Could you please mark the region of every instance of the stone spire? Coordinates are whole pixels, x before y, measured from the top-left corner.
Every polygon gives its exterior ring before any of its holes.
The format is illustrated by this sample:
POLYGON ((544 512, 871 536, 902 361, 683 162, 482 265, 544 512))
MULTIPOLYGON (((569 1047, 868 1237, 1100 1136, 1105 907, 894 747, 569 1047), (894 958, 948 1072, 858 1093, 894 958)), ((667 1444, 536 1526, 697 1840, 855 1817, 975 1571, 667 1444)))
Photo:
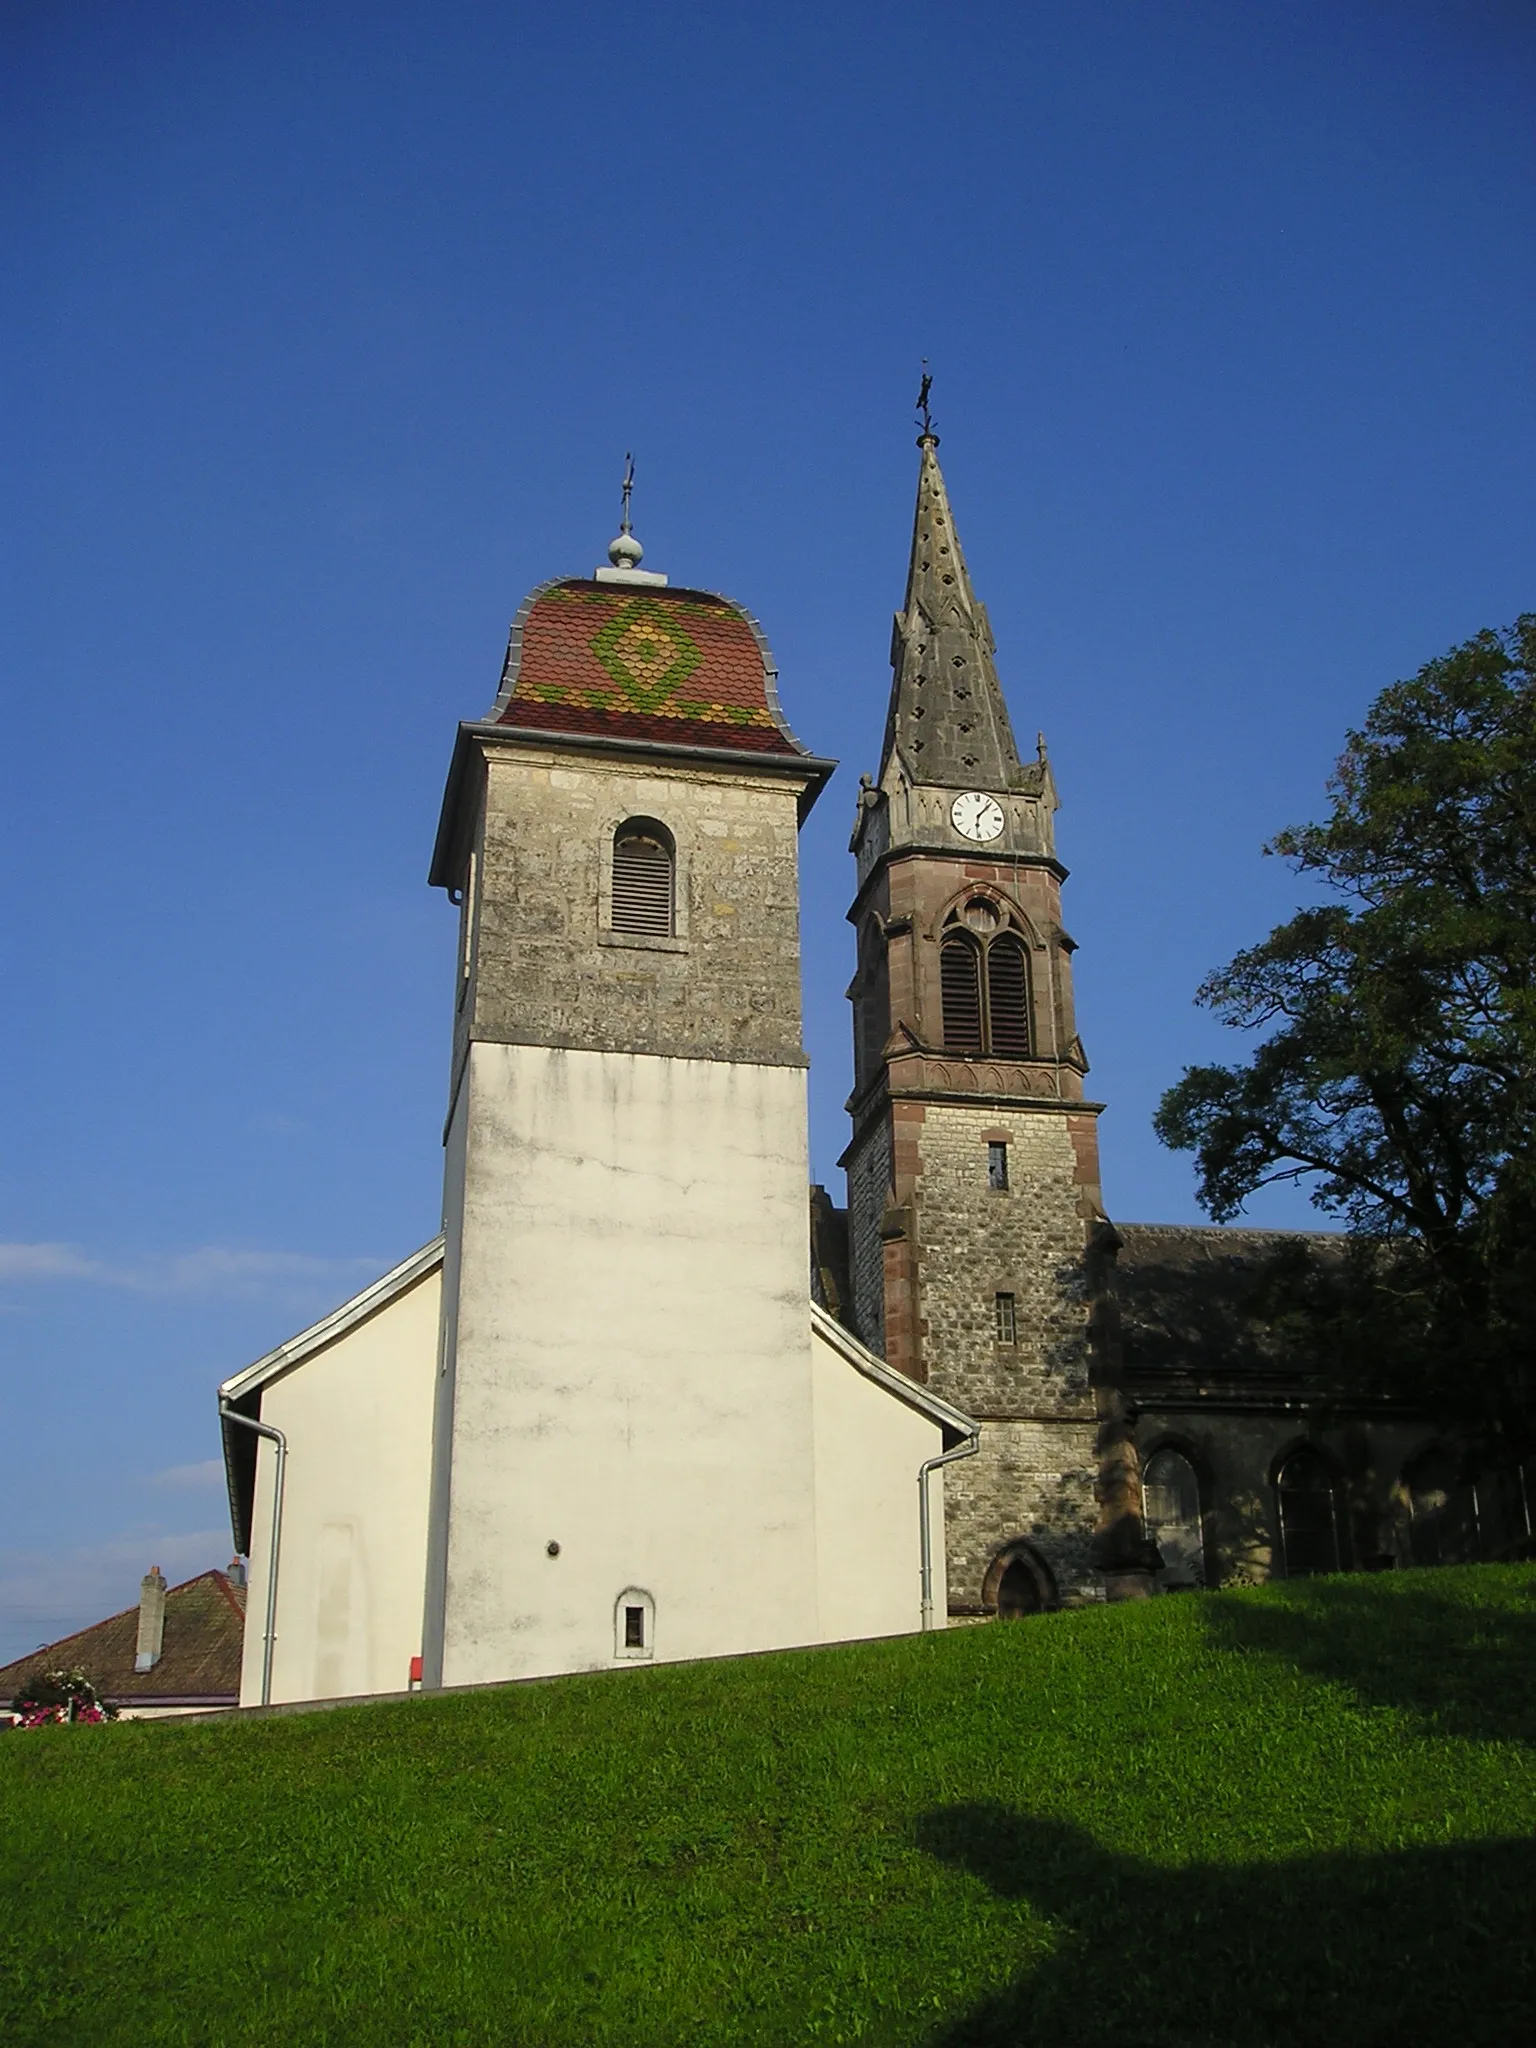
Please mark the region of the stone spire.
POLYGON ((911 783, 990 791, 1034 789, 1040 775, 1021 766, 994 662, 994 644, 986 612, 972 588, 937 457, 938 437, 927 429, 918 439, 921 459, 912 551, 903 610, 896 615, 891 654, 894 677, 879 779, 885 785, 894 754, 911 783))

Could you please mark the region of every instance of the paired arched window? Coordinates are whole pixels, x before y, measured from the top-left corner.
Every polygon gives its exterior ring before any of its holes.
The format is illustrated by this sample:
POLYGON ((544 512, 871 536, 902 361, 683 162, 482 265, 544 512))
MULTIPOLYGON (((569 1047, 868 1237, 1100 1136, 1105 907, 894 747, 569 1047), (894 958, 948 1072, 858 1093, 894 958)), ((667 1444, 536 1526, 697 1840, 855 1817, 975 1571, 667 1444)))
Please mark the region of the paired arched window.
POLYGON ((944 1047, 951 1052, 1024 1060, 1031 1052, 1029 958, 1021 935, 1005 925, 1002 913, 988 900, 977 897, 952 914, 940 943, 940 980, 944 1047))
POLYGON ((1143 1512, 1147 1535, 1156 1543, 1163 1563, 1162 1585, 1166 1588, 1202 1586, 1205 1582, 1203 1533, 1198 1475, 1189 1459, 1177 1450, 1166 1446, 1147 1460, 1142 1474, 1143 1512))
POLYGON ((611 928, 614 932, 646 937, 671 937, 675 935, 676 860, 674 843, 666 828, 652 820, 632 819, 619 826, 614 834, 612 860, 611 928))
POLYGON ((1332 1475, 1320 1453, 1310 1446, 1299 1447, 1287 1457, 1276 1475, 1282 1558, 1287 1578, 1337 1572, 1342 1564, 1339 1530, 1339 1508, 1332 1475))

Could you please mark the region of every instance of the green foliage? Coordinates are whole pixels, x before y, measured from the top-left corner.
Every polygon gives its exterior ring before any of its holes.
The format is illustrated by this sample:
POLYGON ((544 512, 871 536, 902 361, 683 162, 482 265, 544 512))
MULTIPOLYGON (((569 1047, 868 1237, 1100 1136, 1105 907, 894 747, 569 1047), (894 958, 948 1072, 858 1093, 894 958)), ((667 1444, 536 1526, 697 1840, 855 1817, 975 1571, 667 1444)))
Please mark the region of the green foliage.
POLYGON ((1358 1242, 1318 1337, 1333 1353, 1528 1442, 1533 1415, 1531 1367, 1536 1341, 1536 613, 1503 632, 1486 631, 1382 693, 1347 744, 1331 782, 1328 820, 1281 833, 1269 848, 1321 883, 1332 899, 1306 908, 1204 983, 1198 997, 1232 1028, 1266 1034, 1243 1065, 1192 1067, 1163 1098, 1154 1123, 1165 1144, 1196 1152, 1202 1205, 1227 1221, 1259 1187, 1309 1179, 1317 1205, 1342 1219, 1358 1242))
POLYGON ((1170 1599, 879 1643, 607 1675, 292 1717, 125 1724, 103 1736, 50 1733, 0 1743, 0 1857, 15 1879, 0 1922, 0 2022, 9 2048, 87 2035, 99 2044, 377 2048, 740 2048, 820 2041, 871 2044, 1214 2044, 1454 2038, 1472 2048, 1524 2037, 1536 1972, 1527 1931, 1536 1861, 1536 1568, 1488 1566, 1170 1599))

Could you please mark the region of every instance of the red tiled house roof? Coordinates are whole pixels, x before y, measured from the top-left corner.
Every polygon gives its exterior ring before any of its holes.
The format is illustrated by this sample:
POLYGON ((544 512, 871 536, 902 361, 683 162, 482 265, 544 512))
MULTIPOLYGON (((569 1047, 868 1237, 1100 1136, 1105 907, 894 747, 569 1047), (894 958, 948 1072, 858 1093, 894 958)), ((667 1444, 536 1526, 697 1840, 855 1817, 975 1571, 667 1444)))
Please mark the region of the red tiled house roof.
POLYGON ((166 1591, 162 1656, 148 1672, 135 1672, 139 1608, 133 1607, 0 1668, 0 1709, 9 1704, 26 1678, 44 1670, 81 1669, 103 1699, 120 1706, 161 1704, 235 1705, 238 1701, 245 1612, 245 1589, 234 1584, 223 1571, 210 1570, 166 1591))

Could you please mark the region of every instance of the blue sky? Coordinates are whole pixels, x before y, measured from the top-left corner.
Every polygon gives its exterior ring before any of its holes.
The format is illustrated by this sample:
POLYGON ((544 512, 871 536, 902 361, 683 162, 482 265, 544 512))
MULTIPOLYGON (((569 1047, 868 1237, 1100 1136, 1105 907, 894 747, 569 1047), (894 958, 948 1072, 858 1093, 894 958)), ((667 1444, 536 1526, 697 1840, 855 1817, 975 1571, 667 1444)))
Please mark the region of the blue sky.
MULTIPOLYGON (((455 724, 490 705, 510 617, 530 584, 602 560, 630 447, 648 566, 740 598, 765 622, 796 729, 844 765, 804 834, 805 971, 815 1173, 835 1186, 848 1072, 847 832, 858 772, 875 768, 916 483, 911 400, 926 355, 951 496, 1022 740, 1045 728, 1065 803, 1058 823, 1111 1211, 1128 1220, 1196 1217, 1188 1161, 1159 1151, 1148 1117, 1185 1062, 1234 1050, 1190 1002, 1201 975, 1288 913, 1293 879, 1258 850, 1273 829, 1314 813, 1346 727, 1385 683, 1534 603, 1536 16, 1526 0, 1363 0, 655 6, 11 0, 3 18, 6 709, 0 1183, 0 1659, 129 1602, 151 1561, 178 1578, 228 1556, 213 1387, 432 1234, 438 1218, 454 916, 423 880, 455 724)), ((1305 1200, 1275 1196, 1256 1215, 1305 1223, 1305 1200)))

